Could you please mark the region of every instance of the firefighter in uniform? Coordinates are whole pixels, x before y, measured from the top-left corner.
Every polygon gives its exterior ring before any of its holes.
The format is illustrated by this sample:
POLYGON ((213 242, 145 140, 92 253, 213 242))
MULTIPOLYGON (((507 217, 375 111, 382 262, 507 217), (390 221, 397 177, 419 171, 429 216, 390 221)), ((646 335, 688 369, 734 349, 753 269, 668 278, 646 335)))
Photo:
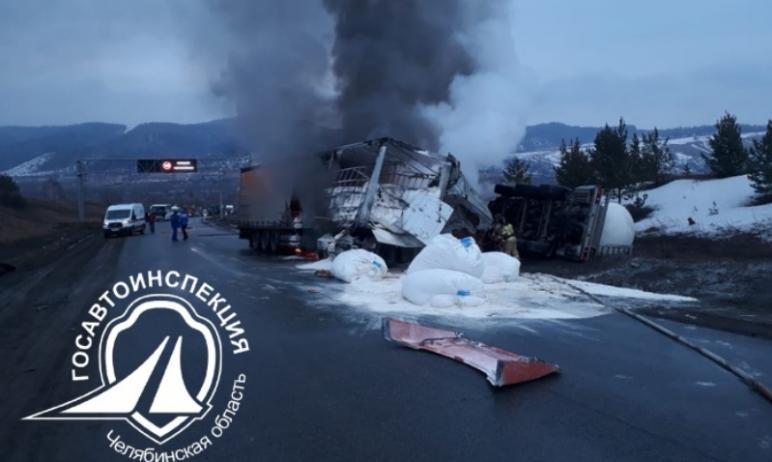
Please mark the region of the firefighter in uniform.
POLYGON ((514 229, 511 223, 504 223, 499 229, 499 242, 501 242, 502 250, 505 253, 509 255, 519 259, 519 255, 517 247, 517 240, 514 231, 514 229))

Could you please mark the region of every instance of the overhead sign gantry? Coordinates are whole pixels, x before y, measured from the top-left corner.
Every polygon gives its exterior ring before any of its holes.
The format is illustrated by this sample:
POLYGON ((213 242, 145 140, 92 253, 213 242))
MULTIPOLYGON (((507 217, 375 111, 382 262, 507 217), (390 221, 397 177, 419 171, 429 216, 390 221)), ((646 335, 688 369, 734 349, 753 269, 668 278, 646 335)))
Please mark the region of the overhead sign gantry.
POLYGON ((193 173, 197 172, 197 159, 137 159, 137 169, 138 173, 193 173))

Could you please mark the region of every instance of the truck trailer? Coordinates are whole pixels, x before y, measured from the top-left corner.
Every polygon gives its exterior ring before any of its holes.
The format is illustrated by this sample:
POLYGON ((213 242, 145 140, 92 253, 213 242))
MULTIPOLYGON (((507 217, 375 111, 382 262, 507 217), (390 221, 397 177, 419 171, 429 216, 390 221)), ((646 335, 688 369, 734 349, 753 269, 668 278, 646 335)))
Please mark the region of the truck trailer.
POLYGON ((463 174, 457 159, 451 155, 442 156, 391 138, 382 138, 340 146, 313 156, 308 162, 319 162, 317 182, 302 178, 295 179, 294 183, 279 179, 268 165, 256 165, 241 169, 238 217, 239 236, 249 241, 250 247, 266 252, 297 253, 314 250, 323 255, 354 247, 365 248, 383 253, 420 248, 433 237, 443 232, 463 232, 471 234, 491 226, 492 216, 487 205, 463 174), (322 198, 324 207, 310 211, 304 206, 309 197, 322 198), (304 181, 319 185, 310 192, 304 181))

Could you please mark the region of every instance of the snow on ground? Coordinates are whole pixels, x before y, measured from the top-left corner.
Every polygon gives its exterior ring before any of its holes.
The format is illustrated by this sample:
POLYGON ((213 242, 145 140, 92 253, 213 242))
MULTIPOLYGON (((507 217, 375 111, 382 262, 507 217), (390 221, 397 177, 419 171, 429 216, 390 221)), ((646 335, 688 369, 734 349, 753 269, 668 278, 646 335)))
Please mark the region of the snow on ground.
MULTIPOLYGON (((678 138, 673 138, 668 140, 668 146, 675 146, 684 145, 692 143, 698 143, 704 146, 710 153, 709 140, 714 136, 712 135, 708 135, 690 136, 678 138)), ((746 140, 758 138, 764 136, 765 131, 758 131, 754 132, 749 132, 741 134, 741 138, 746 140)))
POLYGON ((698 300, 692 297, 669 294, 654 293, 636 289, 606 285, 584 281, 555 278, 559 279, 565 283, 582 290, 593 295, 607 297, 632 298, 632 299, 666 301, 673 302, 695 302, 698 300))
POLYGON ((45 153, 19 164, 12 168, 5 171, 5 174, 12 176, 24 176, 45 173, 47 172, 40 172, 39 167, 49 160, 52 156, 53 153, 45 153))
POLYGON ((721 179, 709 180, 676 180, 660 187, 643 192, 648 195, 646 205, 655 207, 655 212, 648 218, 636 223, 636 231, 643 232, 655 227, 657 233, 668 234, 676 234, 687 233, 712 236, 736 231, 757 232, 768 239, 772 239, 772 204, 756 206, 746 206, 755 194, 746 175, 721 179), (695 221, 695 225, 689 225, 688 221, 690 217, 695 221))
MULTIPOLYGON (((470 319, 500 318, 505 319, 534 319, 549 320, 589 318, 609 313, 611 309, 590 299, 583 291, 599 296, 677 302, 690 302, 696 299, 674 295, 659 294, 580 281, 568 280, 542 274, 524 274, 514 281, 485 285, 486 302, 478 306, 456 306, 448 308, 414 305, 401 296, 402 274, 391 273, 381 280, 360 279, 350 284, 335 284, 336 291, 318 291, 329 294, 330 303, 345 303, 353 308, 384 315, 405 314, 416 316, 456 317, 470 319)), ((307 265, 302 269, 323 269, 325 263, 316 268, 311 268, 307 265)))

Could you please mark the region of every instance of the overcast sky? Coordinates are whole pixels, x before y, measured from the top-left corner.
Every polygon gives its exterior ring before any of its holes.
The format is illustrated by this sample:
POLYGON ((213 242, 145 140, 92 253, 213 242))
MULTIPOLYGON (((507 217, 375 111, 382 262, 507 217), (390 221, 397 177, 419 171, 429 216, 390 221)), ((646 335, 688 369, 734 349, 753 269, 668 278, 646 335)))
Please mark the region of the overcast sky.
MULTIPOLYGON (((725 109, 737 114, 742 122, 763 123, 772 113, 772 0, 648 0, 642 3, 607 0, 516 0, 517 12, 514 34, 518 60, 527 79, 528 105, 522 109, 528 123, 551 121, 590 125, 614 122, 621 114, 631 123, 644 127, 706 124, 714 122, 725 109)), ((216 56, 200 54, 197 49, 208 40, 217 40, 200 0, 140 0, 124 1, 92 0, 0 0, 0 125, 35 125, 101 121, 135 124, 148 121, 198 122, 230 115, 229 105, 213 96, 209 83, 220 73, 216 56)))

